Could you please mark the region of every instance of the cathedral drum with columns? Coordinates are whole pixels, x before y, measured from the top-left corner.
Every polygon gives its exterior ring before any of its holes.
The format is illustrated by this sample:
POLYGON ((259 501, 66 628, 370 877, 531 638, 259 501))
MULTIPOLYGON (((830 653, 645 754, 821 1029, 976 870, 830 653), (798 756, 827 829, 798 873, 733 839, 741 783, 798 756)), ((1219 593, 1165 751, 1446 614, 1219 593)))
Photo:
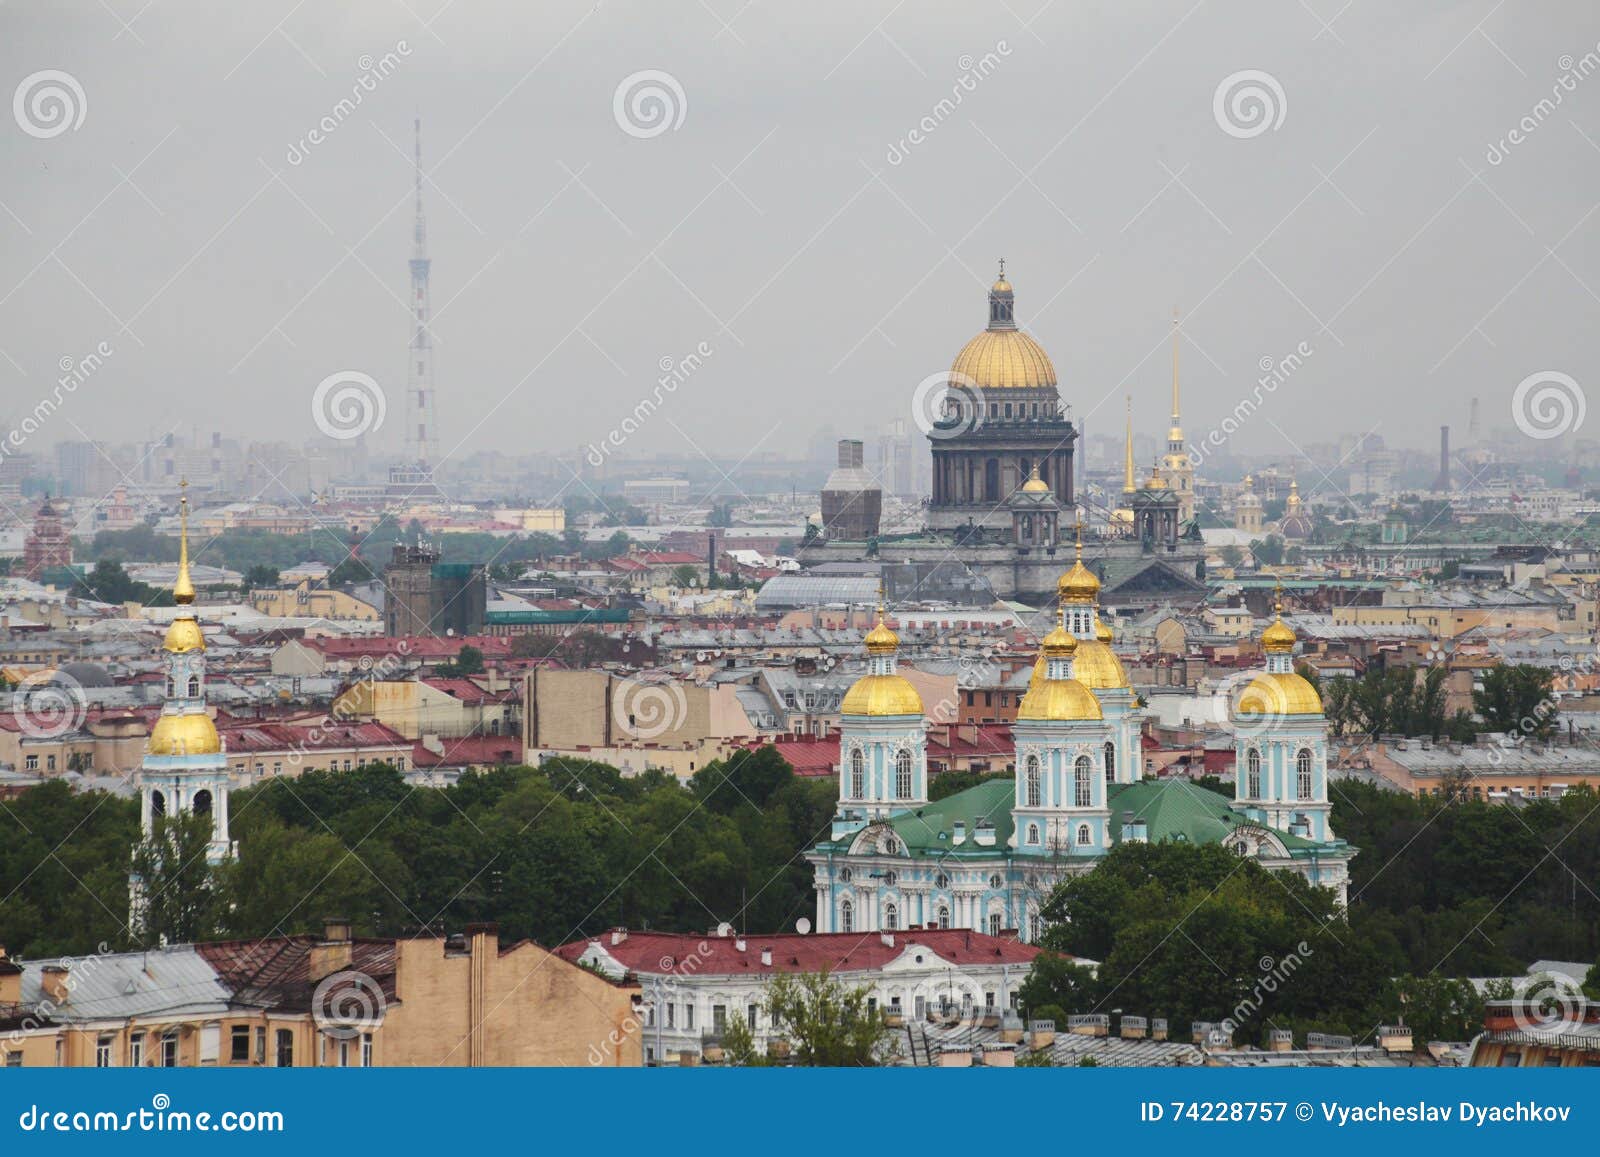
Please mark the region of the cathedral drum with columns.
POLYGON ((842 701, 838 806, 829 839, 811 849, 819 932, 891 931, 915 926, 961 928, 1037 941, 1042 911, 1057 883, 1092 869, 1119 844, 1133 842, 1216 842, 1270 870, 1292 871, 1346 899, 1349 861, 1357 851, 1332 835, 1328 823, 1326 725, 1318 692, 1292 669, 1293 633, 1278 615, 1261 636, 1267 667, 1255 675, 1231 712, 1239 771, 1236 800, 1195 786, 1186 779, 1143 779, 1139 740, 1143 715, 1098 614, 1099 583, 1080 559, 1058 582, 1057 626, 1041 640, 1039 660, 1013 726, 1012 774, 930 803, 921 702, 911 684, 896 672, 898 639, 882 616, 867 637, 868 670, 842 701))
POLYGON ((1000 276, 989 291, 989 325, 960 350, 949 371, 945 410, 931 429, 933 489, 927 523, 933 530, 956 530, 970 524, 1006 534, 1013 524, 1007 501, 1031 478, 1037 478, 1063 508, 1073 505, 1073 447, 1076 431, 1066 416, 1058 390, 1055 367, 1040 344, 1017 326, 1012 285, 1005 279, 1003 261, 1000 276))

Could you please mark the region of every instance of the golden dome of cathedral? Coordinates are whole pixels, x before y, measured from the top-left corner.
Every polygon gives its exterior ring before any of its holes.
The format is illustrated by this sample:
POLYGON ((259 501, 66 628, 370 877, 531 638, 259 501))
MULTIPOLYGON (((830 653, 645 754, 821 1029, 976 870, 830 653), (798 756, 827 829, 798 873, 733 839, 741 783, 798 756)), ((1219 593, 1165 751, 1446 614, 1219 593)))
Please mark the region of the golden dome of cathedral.
POLYGON ((1290 715, 1319 715, 1323 713, 1323 703, 1316 689, 1299 674, 1291 672, 1264 672, 1253 679, 1238 699, 1237 714, 1247 720, 1290 715))
POLYGON ((883 622, 881 610, 879 620, 872 630, 867 633, 864 640, 865 648, 869 654, 889 654, 896 651, 899 643, 898 636, 883 622))
POLYGON ((1043 678, 1037 666, 1032 682, 1019 707, 1017 719, 1021 721, 1074 721, 1099 720, 1104 718, 1099 702, 1090 689, 1076 677, 1076 656, 1082 652, 1082 645, 1064 628, 1058 614, 1058 624, 1041 642, 1040 664, 1046 664, 1043 678), (1074 659, 1074 677, 1066 679, 1048 678, 1048 662, 1053 659, 1074 659))
POLYGON ((204 637, 198 624, 193 617, 185 616, 173 620, 164 639, 163 648, 166 652, 176 654, 205 650, 204 637))
POLYGON ((1264 630, 1261 640, 1264 651, 1270 654, 1284 654, 1292 652, 1296 639, 1295 632, 1278 618, 1264 630))
POLYGON ((221 746, 219 735, 210 716, 203 713, 164 715, 159 717, 148 739, 147 752, 152 755, 179 755, 212 754, 220 752, 221 746))
MULTIPOLYGON (((840 712, 845 715, 878 716, 923 715, 923 704, 914 686, 902 676, 894 672, 892 659, 887 663, 873 664, 877 669, 863 676, 852 685, 841 701, 840 712)), ((884 622, 882 604, 880 600, 877 623, 864 639, 866 652, 877 661, 893 656, 898 648, 899 638, 884 622)))
POLYGON ((1057 383, 1056 373, 1050 359, 1038 342, 1024 332, 1013 330, 985 330, 967 343, 954 360, 950 373, 955 384, 965 384, 969 381, 980 390, 1055 387, 1057 383))

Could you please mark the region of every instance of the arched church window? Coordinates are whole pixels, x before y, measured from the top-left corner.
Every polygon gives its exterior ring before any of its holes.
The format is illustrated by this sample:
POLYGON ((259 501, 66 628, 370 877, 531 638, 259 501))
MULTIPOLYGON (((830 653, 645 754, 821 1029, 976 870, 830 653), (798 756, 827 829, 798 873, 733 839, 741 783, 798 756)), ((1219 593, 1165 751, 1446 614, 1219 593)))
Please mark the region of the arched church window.
POLYGON ((864 798, 865 792, 864 758, 863 752, 858 748, 852 751, 850 760, 851 774, 850 792, 851 798, 858 799, 864 798))
POLYGON ((188 681, 187 690, 187 696, 194 699, 200 695, 200 681, 198 677, 191 675, 188 681))
POLYGON ((840 930, 847 933, 854 931, 853 904, 849 899, 843 899, 840 904, 840 930))
POLYGON ((1025 794, 1025 805, 1029 807, 1039 807, 1041 798, 1039 758, 1035 755, 1028 755, 1026 763, 1025 794))
POLYGON ((898 881, 897 873, 890 871, 883 874, 884 885, 887 887, 892 887, 896 885, 898 881))
POLYGON ((1074 780, 1074 806, 1079 807, 1088 807, 1092 805, 1092 786, 1091 777, 1092 771, 1091 762, 1088 756, 1081 756, 1075 761, 1074 780))
POLYGON ((159 817, 166 815, 166 802, 164 794, 159 791, 154 791, 151 796, 151 811, 152 817, 159 817))
POLYGON ((950 911, 948 907, 942 905, 938 908, 937 915, 938 928, 947 929, 950 927, 950 911))
POLYGON ((1039 826, 1036 824, 1028 824, 1026 839, 1027 844, 1037 846, 1040 842, 1039 826))
POLYGON ((1297 799, 1308 800, 1312 798, 1312 755, 1309 748, 1301 748, 1297 756, 1297 799))
POLYGON ((838 876, 839 880, 844 883, 850 882, 853 876, 852 869, 845 867, 840 869, 838 876))
POLYGON ((205 788, 196 793, 193 800, 192 808, 194 815, 205 816, 211 814, 213 803, 212 793, 205 788))
POLYGON ((885 905, 884 924, 885 929, 889 931, 895 931, 898 927, 898 912, 897 905, 891 902, 885 905))
POLYGON ((1104 771, 1106 783, 1110 784, 1115 782, 1115 744, 1108 740, 1104 745, 1103 751, 1104 757, 1104 771))
POLYGON ((1261 790, 1261 757, 1258 749, 1250 748, 1247 758, 1246 797, 1252 799, 1260 798, 1261 790))
POLYGON ((1079 824, 1077 831, 1077 844, 1080 846, 1089 846, 1092 842, 1091 830, 1089 824, 1079 824))
POLYGON ((170 699, 176 697, 176 686, 175 681, 171 675, 166 678, 165 691, 166 697, 170 699))
POLYGON ((950 879, 947 874, 940 873, 935 876, 935 884, 937 888, 944 889, 948 888, 950 884, 950 879))
POLYGON ((912 756, 910 750, 902 748, 896 756, 896 797, 902 799, 909 799, 912 795, 912 756))
POLYGON ((998 890, 1002 888, 1004 884, 1003 878, 1000 874, 996 873, 990 876, 989 881, 990 888, 994 890, 998 890))
POLYGON ((1028 920, 1029 934, 1029 941, 1035 943, 1039 941, 1041 933, 1041 923, 1039 914, 1036 912, 1031 912, 1028 920))

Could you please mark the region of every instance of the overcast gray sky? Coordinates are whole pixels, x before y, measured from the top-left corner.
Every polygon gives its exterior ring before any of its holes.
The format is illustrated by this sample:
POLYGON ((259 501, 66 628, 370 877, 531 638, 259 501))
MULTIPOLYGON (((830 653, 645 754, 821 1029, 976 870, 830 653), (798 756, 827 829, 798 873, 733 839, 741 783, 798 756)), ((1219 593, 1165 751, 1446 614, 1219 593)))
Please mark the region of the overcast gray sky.
POLYGON ((1513 387, 1539 370, 1594 376, 1600 261, 1600 74, 1573 81, 1554 110, 1533 111, 1600 41, 1600 13, 1592 3, 1380 2, 1141 3, 707 0, 589 4, 582 1, 8 0, 0 10, 0 88, 7 95, 41 69, 67 72, 82 89, 83 123, 61 132, 10 116, 0 129, 0 411, 31 410, 58 366, 108 341, 115 352, 39 437, 133 439, 185 427, 296 441, 317 436, 309 401, 318 381, 345 368, 372 374, 392 399, 380 440, 398 446, 404 374, 413 115, 423 115, 443 443, 455 452, 568 448, 601 438, 652 386, 659 362, 707 342, 716 352, 629 445, 642 451, 780 449, 826 421, 844 431, 910 416, 910 392, 982 326, 996 257, 1007 257, 1022 320, 1052 354, 1066 397, 1095 430, 1119 425, 1126 390, 1146 431, 1165 427, 1169 310, 1186 307, 1186 425, 1196 437, 1250 389, 1260 363, 1308 343, 1315 353, 1233 443, 1257 454, 1376 425, 1393 443, 1431 445, 1443 420, 1464 428, 1468 396, 1483 397, 1485 425, 1508 425, 1513 387), (643 69, 665 71, 682 87, 682 124, 653 136, 629 135, 613 115, 618 84, 643 69), (1263 71, 1281 86, 1281 124, 1223 129, 1212 100, 1225 77, 1263 71), (299 164, 288 155, 386 52, 400 62, 299 164), (992 52, 995 66, 946 113, 937 107, 992 52), (1530 115, 1537 125, 1494 165, 1486 153, 1530 115), (888 154, 926 116, 936 126, 896 164, 888 154))

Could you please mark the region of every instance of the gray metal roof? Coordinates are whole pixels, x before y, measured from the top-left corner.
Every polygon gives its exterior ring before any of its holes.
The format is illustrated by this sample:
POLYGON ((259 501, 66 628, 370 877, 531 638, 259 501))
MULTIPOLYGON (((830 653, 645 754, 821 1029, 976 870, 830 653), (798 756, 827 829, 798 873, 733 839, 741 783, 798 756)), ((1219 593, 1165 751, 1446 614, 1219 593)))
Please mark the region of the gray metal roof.
MULTIPOLYGON (((215 1014, 226 1011, 230 994, 213 967, 190 945, 139 952, 101 955, 67 959, 71 988, 68 1000, 51 1013, 52 1020, 63 1022, 119 1019, 133 1016, 215 1014)), ((60 958, 23 962, 21 1004, 35 1008, 45 1000, 42 988, 43 968, 64 962, 60 958)))
POLYGON ((857 604, 862 605, 875 603, 878 597, 878 579, 874 576, 787 574, 776 576, 766 582, 756 597, 757 609, 857 604))

